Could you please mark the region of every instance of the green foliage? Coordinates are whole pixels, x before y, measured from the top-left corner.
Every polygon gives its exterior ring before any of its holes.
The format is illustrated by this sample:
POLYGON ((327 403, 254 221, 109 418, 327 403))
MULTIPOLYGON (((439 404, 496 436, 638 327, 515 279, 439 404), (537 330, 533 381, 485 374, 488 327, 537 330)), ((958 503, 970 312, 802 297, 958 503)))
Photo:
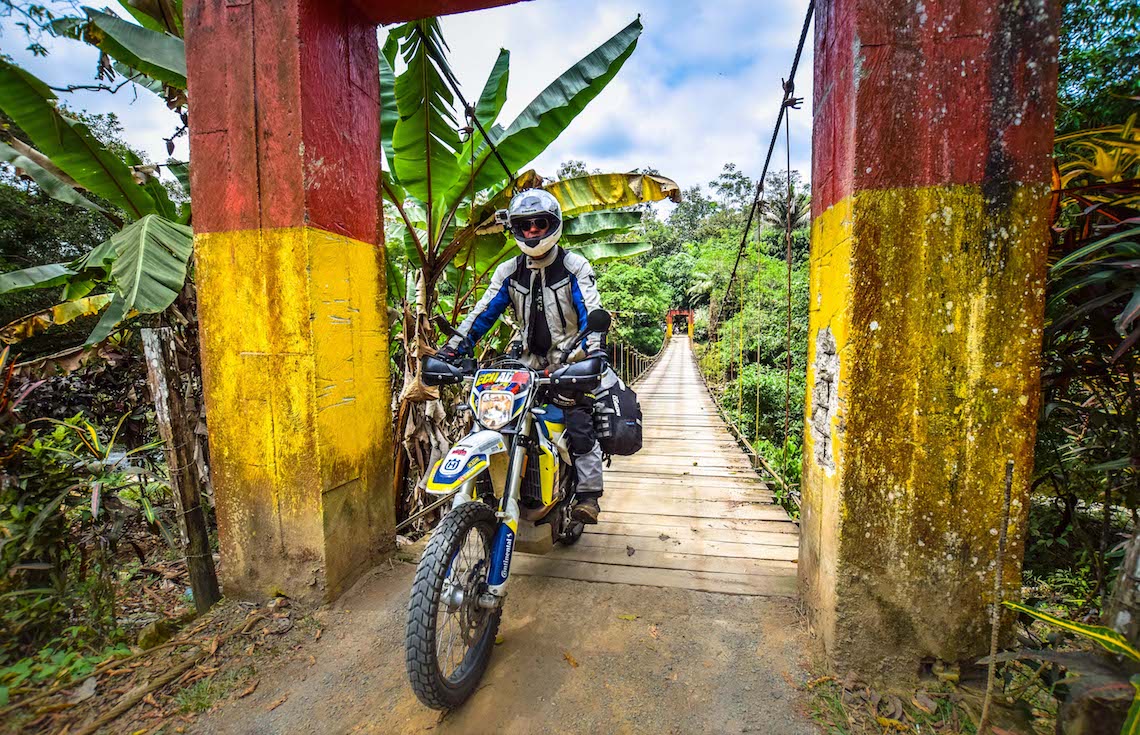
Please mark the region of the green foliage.
POLYGON ((154 449, 150 444, 128 452, 118 450, 116 442, 123 420, 109 433, 76 416, 65 421, 37 422, 34 428, 18 424, 8 424, 0 438, 0 450, 7 459, 0 480, 0 597, 6 601, 0 616, 0 664, 32 654, 71 630, 72 637, 82 633, 93 646, 116 639, 113 555, 129 515, 148 512, 147 488, 138 482, 139 471, 127 465, 132 456, 154 449))
POLYGON ((664 337, 662 327, 665 313, 669 310, 671 293, 658 274, 655 260, 650 267, 639 267, 623 262, 616 262, 599 270, 597 287, 601 296, 603 307, 615 313, 615 320, 611 332, 611 341, 622 342, 644 354, 653 355, 660 349, 664 337))
POLYGON ((1140 95, 1140 46, 1135 42, 1140 35, 1140 7, 1132 0, 1070 0, 1061 4, 1062 12, 1059 65, 1057 127, 1058 134, 1085 128, 1092 128, 1118 122, 1137 109, 1137 99, 1140 95))

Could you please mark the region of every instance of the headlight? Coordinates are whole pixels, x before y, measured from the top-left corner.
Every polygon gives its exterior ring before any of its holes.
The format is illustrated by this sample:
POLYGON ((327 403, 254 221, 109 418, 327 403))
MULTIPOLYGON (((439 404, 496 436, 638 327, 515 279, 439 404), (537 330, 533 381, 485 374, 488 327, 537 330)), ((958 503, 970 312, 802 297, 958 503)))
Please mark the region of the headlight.
POLYGON ((509 392, 490 391, 480 394, 477 418, 480 424, 488 429, 495 430, 499 429, 506 425, 512 418, 515 396, 509 392))

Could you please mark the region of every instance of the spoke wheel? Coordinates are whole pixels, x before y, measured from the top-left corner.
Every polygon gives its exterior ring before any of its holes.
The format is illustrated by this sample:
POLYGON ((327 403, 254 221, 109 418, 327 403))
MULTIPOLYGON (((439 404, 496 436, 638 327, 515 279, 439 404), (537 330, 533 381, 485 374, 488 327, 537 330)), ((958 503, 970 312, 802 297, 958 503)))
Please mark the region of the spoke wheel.
POLYGON ((410 682, 417 696, 425 705, 437 709, 450 709, 462 703, 474 690, 488 663, 501 617, 501 609, 487 610, 478 606, 478 596, 485 591, 496 521, 493 510, 483 503, 469 502, 451 511, 442 521, 429 542, 418 566, 409 604, 406 638, 406 663, 410 682))

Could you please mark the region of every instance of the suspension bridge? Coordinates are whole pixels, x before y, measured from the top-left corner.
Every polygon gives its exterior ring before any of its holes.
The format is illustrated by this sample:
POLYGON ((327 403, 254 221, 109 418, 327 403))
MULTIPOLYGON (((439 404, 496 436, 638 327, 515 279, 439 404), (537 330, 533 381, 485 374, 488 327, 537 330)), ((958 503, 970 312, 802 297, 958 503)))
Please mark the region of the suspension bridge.
POLYGON ((606 471, 602 517, 574 546, 559 546, 545 556, 520 555, 513 563, 513 573, 592 581, 678 588, 745 595, 795 596, 799 527, 775 501, 767 485, 758 477, 718 413, 697 370, 688 336, 681 334, 669 340, 659 358, 636 383, 644 417, 644 450, 630 457, 617 457, 606 471))
MULTIPOLYGON (((992 603, 1018 596, 1021 555, 998 553, 1005 527, 1013 550, 1023 545, 1037 415, 1052 146, 1057 78, 1058 9, 1056 3, 972 0, 942 5, 809 0, 800 33, 801 51, 813 20, 812 217, 802 512, 799 535, 735 444, 698 378, 687 340, 676 339, 640 383, 649 433, 642 454, 613 463, 602 518, 579 545, 546 559, 520 559, 523 573, 766 595, 791 595, 794 577, 830 663, 844 670, 918 672, 926 661, 974 659, 988 648, 992 603)), ((375 246, 382 241, 380 106, 376 25, 509 4, 516 0, 350 0, 322 3, 208 3, 186 3, 186 75, 192 99, 194 229, 204 385, 226 596, 257 599, 276 593, 334 600, 394 548, 396 524, 385 268, 375 246)), ((767 150, 770 161, 782 119, 799 103, 795 86, 796 52, 767 150)), ((722 308, 743 275, 746 227, 722 308)))

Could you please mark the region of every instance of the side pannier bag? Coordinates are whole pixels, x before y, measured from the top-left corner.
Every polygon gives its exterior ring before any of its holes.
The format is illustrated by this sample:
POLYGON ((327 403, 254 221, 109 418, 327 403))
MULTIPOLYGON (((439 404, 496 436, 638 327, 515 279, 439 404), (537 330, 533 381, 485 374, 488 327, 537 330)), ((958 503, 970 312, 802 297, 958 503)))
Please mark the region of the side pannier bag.
POLYGON ((602 387, 595 392, 594 414, 598 440, 604 453, 608 455, 633 455, 642 448, 643 437, 642 414, 636 392, 619 379, 612 370, 607 370, 602 382, 602 387))

